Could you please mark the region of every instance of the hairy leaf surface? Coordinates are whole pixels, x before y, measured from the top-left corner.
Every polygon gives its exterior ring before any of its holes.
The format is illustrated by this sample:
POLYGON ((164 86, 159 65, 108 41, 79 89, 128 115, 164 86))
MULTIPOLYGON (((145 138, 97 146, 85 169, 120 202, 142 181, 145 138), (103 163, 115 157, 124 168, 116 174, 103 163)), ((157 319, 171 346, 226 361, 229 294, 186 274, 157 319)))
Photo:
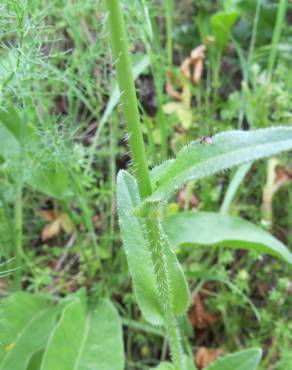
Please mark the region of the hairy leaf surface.
POLYGON ((192 142, 181 150, 176 159, 168 161, 162 165, 157 167, 152 170, 152 181, 155 191, 144 201, 162 201, 168 199, 174 192, 180 188, 190 180, 198 180, 219 172, 241 164, 274 155, 286 150, 292 149, 292 127, 274 127, 274 128, 254 130, 255 131, 233 131, 221 133, 214 136, 211 144, 198 141, 192 142))
MULTIPOLYGON (((121 232, 124 246, 126 253, 130 272, 133 280, 134 290, 140 307, 146 319, 153 324, 158 325, 163 324, 163 315, 160 307, 158 291, 156 285, 156 279, 152 260, 150 252, 150 244, 152 242, 147 240, 145 227, 142 217, 138 217, 134 216, 134 211, 141 206, 141 202, 136 181, 130 174, 125 171, 120 171, 118 175, 117 184, 117 199, 121 232)), ((171 250, 166 248, 166 257, 170 283, 173 296, 173 307, 175 315, 183 313, 187 306, 189 301, 189 296, 186 282, 183 273, 175 255, 171 250)))

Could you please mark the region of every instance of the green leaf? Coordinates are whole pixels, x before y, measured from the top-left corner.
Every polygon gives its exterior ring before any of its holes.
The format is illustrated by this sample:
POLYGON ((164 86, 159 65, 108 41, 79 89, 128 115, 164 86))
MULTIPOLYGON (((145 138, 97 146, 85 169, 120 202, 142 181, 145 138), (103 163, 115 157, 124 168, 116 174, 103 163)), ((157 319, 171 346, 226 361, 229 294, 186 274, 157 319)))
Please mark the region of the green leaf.
MULTIPOLYGON (((120 171, 118 175, 117 184, 117 198, 120 226, 123 242, 128 262, 130 273, 133 280, 134 289, 138 303, 145 318, 151 323, 155 325, 163 325, 163 315, 160 307, 158 294, 156 284, 156 279, 152 259, 150 253, 150 247, 145 237, 145 226, 142 222, 142 218, 134 216, 134 211, 141 206, 141 201, 136 180, 130 174, 125 171, 120 171)), ((171 249, 166 246, 165 251, 167 262, 169 277, 169 281, 173 295, 173 307, 174 313, 178 315, 184 312, 189 303, 189 295, 187 285, 183 273, 176 256, 171 249)))
POLYGON ((211 25, 212 31, 216 41, 216 43, 221 50, 223 50, 226 45, 233 26, 235 23, 239 15, 239 13, 235 11, 230 11, 232 12, 219 12, 215 14, 211 17, 211 25))
POLYGON ((52 334, 45 352, 42 363, 41 370, 82 370, 86 369, 97 370, 122 370, 124 367, 124 358, 121 322, 117 312, 111 303, 107 300, 100 301, 94 310, 86 316, 84 303, 77 299, 65 306, 61 317, 52 334))
POLYGON ((208 366, 206 370, 257 370, 258 366, 260 362, 262 353, 261 349, 256 348, 252 348, 238 352, 233 354, 227 355, 217 360, 209 366, 208 366))
POLYGON ((209 212, 183 212, 166 218, 164 221, 164 228, 172 246, 176 247, 181 246, 190 246, 203 245, 220 246, 233 248, 253 250, 274 256, 292 264, 292 255, 285 245, 266 231, 255 225, 243 219, 232 216, 209 212))
POLYGON ((181 150, 176 159, 168 161, 162 165, 155 168, 152 172, 152 179, 154 190, 153 194, 145 200, 150 202, 166 200, 177 190, 190 180, 198 180, 238 165, 277 154, 283 151, 292 149, 292 127, 276 127, 274 128, 262 129, 251 131, 234 131, 226 132, 215 135, 212 139, 213 144, 205 143, 200 143, 199 140, 191 143, 181 150))
POLYGON ((69 190, 69 184, 68 177, 67 173, 64 168, 59 167, 56 163, 51 162, 46 165, 46 167, 42 166, 33 177, 29 178, 28 181, 29 185, 34 189, 46 194, 50 196, 61 200, 69 197, 71 194, 69 190))
POLYGON ((2 346, 0 370, 25 370, 32 356, 46 346, 50 334, 54 326, 58 309, 49 305, 47 300, 41 296, 21 292, 13 295, 2 302, 3 308, 2 316, 0 324, 2 332, 1 335, 1 348, 2 346))
POLYGON ((34 159, 34 153, 38 158, 38 153, 44 151, 44 146, 34 127, 25 121, 14 108, 11 107, 6 110, 0 110, 0 136, 2 139, 2 144, 0 147, 0 155, 5 159, 15 161, 25 169, 31 169, 30 174, 25 181, 34 189, 42 192, 58 199, 63 199, 69 196, 68 187, 68 175, 64 168, 57 165, 53 159, 44 164, 35 163, 34 159))
POLYGON ((117 201, 121 234, 131 276, 133 280, 133 284, 136 297, 141 310, 146 320, 155 325, 163 325, 163 315, 160 307, 156 285, 154 270, 150 253, 143 232, 142 227, 139 222, 138 218, 133 215, 134 210, 141 204, 137 183, 133 177, 125 171, 120 171, 117 178, 117 201))

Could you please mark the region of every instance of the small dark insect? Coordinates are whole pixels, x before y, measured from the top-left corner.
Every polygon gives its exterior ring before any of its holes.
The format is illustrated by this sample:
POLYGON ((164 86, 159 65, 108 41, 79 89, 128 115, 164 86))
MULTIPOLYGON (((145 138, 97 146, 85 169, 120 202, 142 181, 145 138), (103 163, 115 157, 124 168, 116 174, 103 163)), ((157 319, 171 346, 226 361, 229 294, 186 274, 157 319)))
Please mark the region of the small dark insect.
POLYGON ((202 144, 202 143, 213 144, 213 141, 211 137, 206 135, 207 136, 204 136, 199 139, 199 143, 202 144))

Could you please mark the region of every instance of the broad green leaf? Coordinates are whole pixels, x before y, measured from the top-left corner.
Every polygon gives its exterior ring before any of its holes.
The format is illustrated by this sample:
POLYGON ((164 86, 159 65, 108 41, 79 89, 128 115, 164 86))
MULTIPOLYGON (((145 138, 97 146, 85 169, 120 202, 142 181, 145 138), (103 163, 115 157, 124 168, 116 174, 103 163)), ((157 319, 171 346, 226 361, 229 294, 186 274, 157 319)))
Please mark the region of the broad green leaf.
POLYGON ((51 336, 42 361, 41 370, 84 370, 88 369, 93 370, 122 370, 124 367, 124 357, 122 337, 122 331, 120 319, 115 309, 109 301, 105 300, 100 301, 94 310, 86 316, 84 305, 78 298, 65 307, 60 319, 51 336))
POLYGON ((57 309, 53 307, 42 310, 28 321, 27 324, 15 339, 15 340, 10 346, 6 347, 7 353, 3 361, 0 366, 0 370, 25 370, 33 354, 46 346, 50 334, 54 326, 57 313, 57 309))
POLYGON ((266 231, 255 225, 241 218, 218 213, 206 212, 184 212, 168 217, 164 221, 164 228, 172 246, 176 247, 181 246, 193 246, 200 245, 220 246, 233 248, 253 250, 271 255, 279 258, 291 264, 292 264, 292 255, 285 245, 266 231))
MULTIPOLYGON (((134 210, 141 206, 141 201, 136 181, 130 174, 125 171, 120 171, 118 175, 117 184, 117 199, 119 216, 121 232, 130 272, 133 282, 134 289, 139 305, 144 316, 152 324, 159 325, 163 324, 163 316, 160 307, 154 270, 148 242, 145 237, 145 227, 142 223, 142 218, 134 216, 134 210)), ((171 250, 166 248, 166 255, 171 287, 174 299, 173 306, 175 315, 183 313, 187 306, 189 301, 188 290, 183 273, 175 255, 171 250)))
POLYGON ((217 360, 209 366, 208 366, 206 370, 257 370, 258 366, 260 362, 262 353, 261 349, 255 348, 244 350, 233 354, 227 355, 217 360))
POLYGON ((40 368, 43 355, 44 350, 43 352, 43 350, 34 354, 30 361, 26 370, 39 370, 40 368))
POLYGON ((230 11, 232 12, 219 12, 215 14, 211 17, 211 25, 212 31, 216 41, 216 43, 220 49, 221 50, 223 50, 226 45, 233 26, 235 23, 239 15, 239 13, 235 11, 230 11))
POLYGON ((70 196, 68 176, 64 168, 59 167, 56 163, 51 162, 46 166, 41 166, 40 170, 32 177, 28 179, 28 183, 32 188, 48 195, 55 198, 60 199, 64 199, 70 196))
POLYGON ((0 370, 25 370, 32 356, 46 346, 50 334, 54 326, 58 309, 49 305, 47 300, 41 296, 21 292, 13 295, 2 302, 2 310, 0 323, 1 327, 1 346, 2 348, 0 360, 1 358, 0 370))
POLYGON ((176 159, 168 161, 162 165, 155 168, 152 172, 152 179, 154 190, 153 194, 145 200, 148 201, 162 201, 167 199, 177 190, 190 180, 197 180, 241 164, 274 155, 286 150, 292 149, 292 127, 273 127, 275 128, 262 129, 251 131, 233 131, 221 133, 214 136, 211 144, 198 141, 192 142, 180 151, 176 159))

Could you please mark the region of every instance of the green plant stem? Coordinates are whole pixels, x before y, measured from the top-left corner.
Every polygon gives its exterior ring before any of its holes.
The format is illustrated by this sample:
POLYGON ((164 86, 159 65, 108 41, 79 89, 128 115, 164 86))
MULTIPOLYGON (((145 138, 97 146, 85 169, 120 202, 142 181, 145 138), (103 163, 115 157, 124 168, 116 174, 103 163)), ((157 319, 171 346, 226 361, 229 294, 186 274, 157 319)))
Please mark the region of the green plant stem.
POLYGON ((123 106, 127 127, 128 137, 133 163, 136 173, 140 193, 142 198, 149 196, 152 192, 152 188, 149 173, 145 147, 143 140, 137 101, 134 82, 131 69, 131 65, 128 46, 128 41, 119 0, 106 0, 106 4, 109 11, 109 16, 108 20, 111 44, 117 75, 117 77, 121 93, 121 99, 123 106))
POLYGON ((268 66, 268 74, 271 79, 272 76, 274 67, 276 59, 277 51, 277 47, 280 40, 283 23, 286 12, 287 6, 287 0, 280 0, 277 15, 275 27, 273 33, 272 41, 271 50, 269 57, 268 66))
MULTIPOLYGON (((137 99, 131 69, 127 38, 119 0, 106 0, 107 7, 109 11, 109 25, 111 44, 115 61, 117 73, 117 77, 121 93, 121 98, 124 110, 129 138, 129 142, 134 165, 136 169, 136 173, 140 194, 143 199, 152 193, 152 189, 146 156, 146 153, 141 130, 137 99)), ((159 220, 159 209, 157 210, 155 205, 150 205, 145 217, 145 229, 151 248, 151 252, 156 279, 157 287, 160 294, 160 302, 164 315, 165 323, 172 353, 174 365, 176 370, 185 370, 184 359, 180 338, 179 331, 173 311, 172 306, 172 293, 170 288, 167 265, 164 248, 168 247, 163 239, 163 234, 159 220)))
POLYGON ((21 271, 21 263, 24 255, 22 245, 22 234, 23 222, 22 199, 22 190, 21 186, 18 186, 16 194, 16 198, 14 208, 14 225, 15 251, 16 263, 17 267, 15 273, 14 287, 17 291, 21 289, 21 279, 22 275, 21 271))
POLYGON ((173 40, 172 36, 173 24, 173 9, 174 7, 173 0, 166 0, 166 21, 167 41, 167 62, 169 66, 171 66, 173 61, 173 40))

